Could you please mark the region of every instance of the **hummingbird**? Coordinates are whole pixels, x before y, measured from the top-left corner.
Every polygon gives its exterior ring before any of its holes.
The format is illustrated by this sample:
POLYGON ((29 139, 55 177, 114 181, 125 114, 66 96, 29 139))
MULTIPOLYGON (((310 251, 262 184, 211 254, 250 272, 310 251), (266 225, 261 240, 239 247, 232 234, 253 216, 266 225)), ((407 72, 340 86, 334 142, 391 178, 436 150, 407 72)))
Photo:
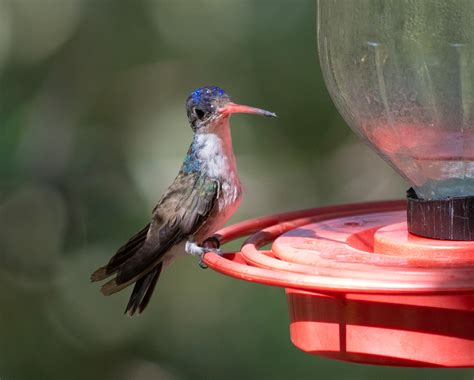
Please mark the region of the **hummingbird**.
POLYGON ((135 284, 124 313, 130 316, 142 313, 148 305, 160 274, 178 257, 187 254, 198 256, 202 260, 203 255, 211 250, 220 253, 218 239, 211 236, 226 223, 239 206, 242 195, 242 188, 233 151, 229 119, 233 113, 248 113, 271 117, 277 117, 274 113, 261 109, 233 103, 227 93, 217 86, 206 86, 194 90, 187 99, 186 104, 187 117, 193 133, 192 141, 179 172, 173 183, 164 193, 152 212, 151 221, 120 248, 105 266, 98 268, 91 276, 91 282, 101 281, 113 277, 100 288, 104 295, 111 295, 135 284))

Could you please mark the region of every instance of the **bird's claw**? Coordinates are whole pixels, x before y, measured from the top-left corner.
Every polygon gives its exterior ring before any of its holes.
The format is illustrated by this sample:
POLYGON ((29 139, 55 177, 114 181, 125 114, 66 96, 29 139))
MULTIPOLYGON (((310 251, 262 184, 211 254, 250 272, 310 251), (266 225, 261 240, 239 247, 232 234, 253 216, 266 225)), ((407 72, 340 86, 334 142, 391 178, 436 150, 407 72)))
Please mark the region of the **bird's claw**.
POLYGON ((207 265, 203 261, 204 254, 209 252, 213 252, 219 255, 223 255, 220 249, 220 243, 218 239, 213 237, 207 239, 203 242, 202 246, 200 246, 194 242, 190 241, 187 242, 185 249, 188 254, 199 257, 199 266, 203 269, 208 269, 207 265))
POLYGON ((208 269, 208 267, 204 262, 202 257, 201 257, 198 263, 199 267, 202 269, 208 269))
MULTIPOLYGON (((213 252, 219 255, 220 256, 223 254, 220 248, 220 242, 217 237, 212 236, 204 241, 202 245, 206 253, 207 252, 213 252)), ((206 269, 207 265, 203 262, 203 254, 199 263, 199 264, 201 268, 206 269)))

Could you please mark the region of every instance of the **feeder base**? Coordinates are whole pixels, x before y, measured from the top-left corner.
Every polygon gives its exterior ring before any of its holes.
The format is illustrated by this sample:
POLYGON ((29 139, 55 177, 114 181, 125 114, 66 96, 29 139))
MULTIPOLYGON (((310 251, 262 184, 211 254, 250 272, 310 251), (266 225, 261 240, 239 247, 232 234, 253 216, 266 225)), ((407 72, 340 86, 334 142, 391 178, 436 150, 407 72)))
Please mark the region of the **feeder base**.
POLYGON ((471 367, 474 354, 474 336, 473 319, 474 295, 416 296, 389 296, 358 294, 330 295, 291 289, 286 289, 291 321, 290 328, 291 339, 294 345, 308 353, 329 358, 366 364, 415 367, 471 367))

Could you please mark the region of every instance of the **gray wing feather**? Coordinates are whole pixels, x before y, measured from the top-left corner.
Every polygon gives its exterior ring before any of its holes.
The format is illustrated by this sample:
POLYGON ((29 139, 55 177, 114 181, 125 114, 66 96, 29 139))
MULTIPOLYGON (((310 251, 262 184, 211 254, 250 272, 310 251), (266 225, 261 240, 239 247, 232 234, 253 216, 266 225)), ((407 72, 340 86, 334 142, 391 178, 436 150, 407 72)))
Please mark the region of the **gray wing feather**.
MULTIPOLYGON (((153 216, 145 239, 141 247, 115 270, 117 276, 102 286, 103 294, 112 294, 128 286, 153 270, 162 259, 165 253, 175 245, 186 239, 201 228, 216 205, 220 189, 218 181, 196 173, 186 174, 181 173, 163 196, 153 212, 153 216)), ((113 257, 110 262, 116 262, 113 257)), ((105 269, 105 273, 111 273, 105 269)))

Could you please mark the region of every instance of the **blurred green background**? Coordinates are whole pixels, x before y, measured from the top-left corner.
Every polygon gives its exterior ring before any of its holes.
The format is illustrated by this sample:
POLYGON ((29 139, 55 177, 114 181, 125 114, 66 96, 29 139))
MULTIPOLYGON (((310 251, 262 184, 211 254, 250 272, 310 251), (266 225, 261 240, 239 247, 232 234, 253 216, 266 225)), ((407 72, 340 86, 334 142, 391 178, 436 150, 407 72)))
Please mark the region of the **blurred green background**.
POLYGON ((147 313, 129 320, 123 314, 129 291, 105 299, 96 284, 89 284, 90 272, 105 262, 124 241, 147 222, 154 203, 176 175, 191 138, 183 104, 190 90, 209 83, 223 87, 235 101, 272 110, 280 116, 274 121, 241 114, 232 118, 234 145, 246 196, 233 222, 260 215, 337 203, 403 197, 406 184, 378 157, 355 138, 336 111, 325 88, 319 68, 316 45, 315 0, 168 0, 160 1, 0 0, 0 341, 0 379, 32 379, 380 379, 472 379, 474 370, 399 369, 350 364, 313 357, 298 351, 289 341, 287 308, 283 290, 236 281, 209 270, 200 270, 194 258, 182 259, 163 275, 147 313))

